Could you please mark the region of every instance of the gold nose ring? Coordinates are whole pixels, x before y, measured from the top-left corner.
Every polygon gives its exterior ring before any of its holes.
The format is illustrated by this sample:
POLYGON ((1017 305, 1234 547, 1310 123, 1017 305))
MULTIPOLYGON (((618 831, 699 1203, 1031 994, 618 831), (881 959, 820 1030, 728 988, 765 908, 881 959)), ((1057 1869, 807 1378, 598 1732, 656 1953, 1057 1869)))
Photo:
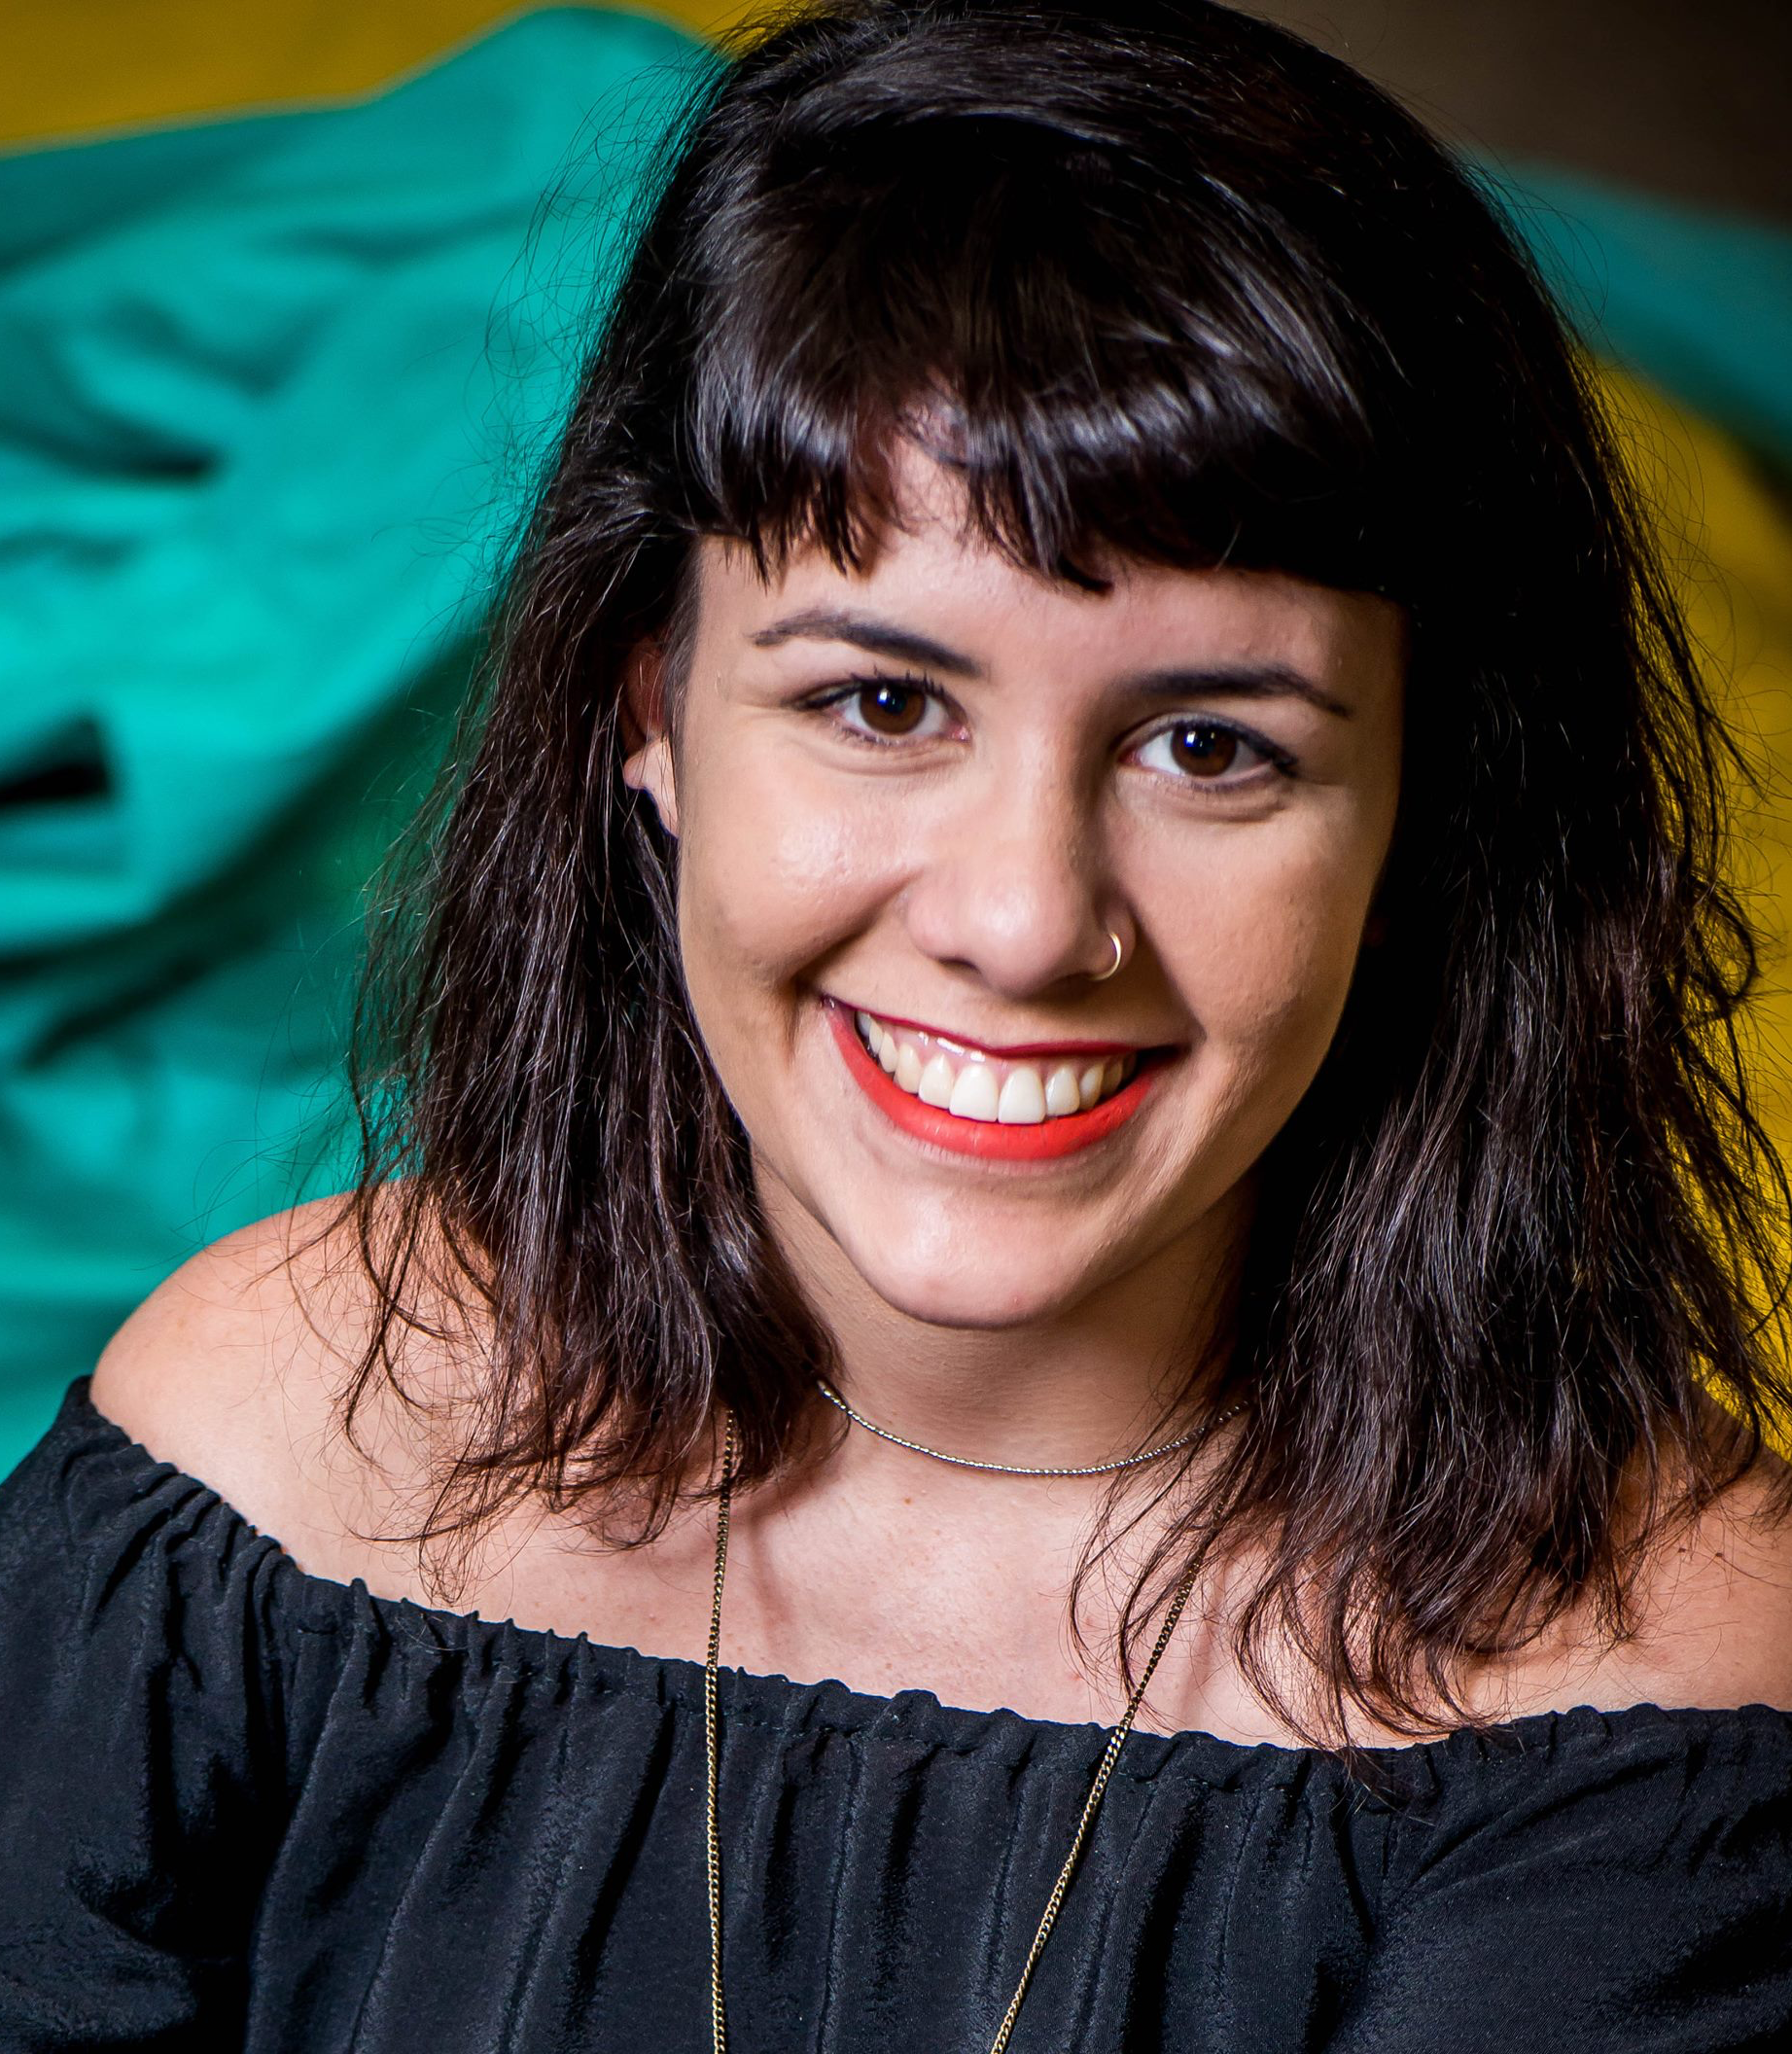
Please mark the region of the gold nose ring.
POLYGON ((1091 974, 1091 981, 1105 981, 1111 977, 1120 968, 1124 951, 1123 944, 1119 936, 1111 930, 1107 935, 1113 946, 1114 955, 1112 964, 1106 970, 1091 974))

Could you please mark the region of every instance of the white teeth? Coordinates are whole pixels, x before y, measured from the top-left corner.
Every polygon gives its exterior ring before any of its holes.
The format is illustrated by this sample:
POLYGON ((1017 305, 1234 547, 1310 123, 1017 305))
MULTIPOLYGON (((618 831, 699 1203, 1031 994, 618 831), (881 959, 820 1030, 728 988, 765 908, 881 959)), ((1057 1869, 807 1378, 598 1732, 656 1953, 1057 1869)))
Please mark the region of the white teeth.
POLYGON ((990 1070, 981 1064, 970 1063, 961 1071, 950 1094, 947 1110, 957 1116, 988 1122, 997 1121, 999 1104, 996 1080, 990 1070))
POLYGON ((1071 1065, 1060 1065, 1053 1070, 1044 1089, 1044 1106, 1046 1114, 1054 1117, 1061 1117, 1080 1111, 1081 1102, 1076 1074, 1071 1065))
POLYGON ((1001 1088, 997 1109, 997 1117, 1002 1124, 1039 1124, 1045 1119, 1047 1108, 1044 1089, 1036 1069, 1022 1067, 1011 1072, 1001 1088))
POLYGON ((899 1036, 868 1012, 856 1011, 852 1017, 865 1046, 901 1090, 959 1117, 1006 1124, 1036 1124, 1088 1111, 1118 1088, 1137 1067, 1130 1055, 1082 1064, 1060 1062, 1045 1073, 1035 1063, 988 1060, 928 1048, 931 1036, 917 1029, 899 1036))
POLYGON ((924 1103, 949 1109, 954 1092, 956 1078, 952 1066, 943 1055, 935 1054, 923 1070, 917 1083, 917 1094, 924 1103))

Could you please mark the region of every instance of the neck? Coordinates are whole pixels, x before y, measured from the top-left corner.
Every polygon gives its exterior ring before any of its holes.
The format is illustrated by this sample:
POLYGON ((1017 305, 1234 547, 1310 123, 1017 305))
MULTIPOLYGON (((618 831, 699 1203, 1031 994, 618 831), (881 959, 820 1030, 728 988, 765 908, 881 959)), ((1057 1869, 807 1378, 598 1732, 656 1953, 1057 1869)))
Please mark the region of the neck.
MULTIPOLYGON (((799 1285, 829 1329, 837 1355, 830 1382, 857 1411, 904 1439, 977 1461, 1032 1468, 1076 1468, 1107 1463, 1198 1427, 1207 1415, 1227 1288, 1235 1271, 1245 1213, 1242 1202, 1064 1305, 1013 1325, 945 1326, 906 1312, 873 1291, 806 1211, 767 1195, 766 1212, 799 1285)), ((888 1445, 861 1451, 861 1459, 917 1465, 926 1459, 888 1445)))

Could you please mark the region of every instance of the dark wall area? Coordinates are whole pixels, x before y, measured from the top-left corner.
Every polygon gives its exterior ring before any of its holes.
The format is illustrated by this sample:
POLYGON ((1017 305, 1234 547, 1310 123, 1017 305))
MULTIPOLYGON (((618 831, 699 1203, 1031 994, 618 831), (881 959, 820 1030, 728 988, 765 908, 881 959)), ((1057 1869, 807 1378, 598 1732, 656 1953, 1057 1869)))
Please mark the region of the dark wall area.
POLYGON ((1282 21, 1382 80, 1451 140, 1504 158, 1541 159, 1697 203, 1742 209, 1792 224, 1792 0, 1297 0, 1291 5, 1252 5, 1250 11, 1282 21))

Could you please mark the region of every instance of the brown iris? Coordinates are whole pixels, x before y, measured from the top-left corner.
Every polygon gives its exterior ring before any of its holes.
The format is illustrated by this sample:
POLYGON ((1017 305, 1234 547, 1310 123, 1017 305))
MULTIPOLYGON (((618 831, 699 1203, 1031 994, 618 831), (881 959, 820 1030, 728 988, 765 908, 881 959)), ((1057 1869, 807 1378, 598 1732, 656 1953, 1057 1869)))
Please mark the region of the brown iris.
POLYGON ((1230 730, 1207 725, 1192 724, 1170 731, 1172 752, 1177 765, 1198 777, 1214 777, 1222 774, 1232 766, 1239 752, 1240 738, 1230 730))
POLYGON ((914 687, 897 683, 884 683, 862 687, 859 695, 861 715, 867 725, 877 732, 893 735, 904 735, 913 731, 926 708, 926 694, 914 687))

